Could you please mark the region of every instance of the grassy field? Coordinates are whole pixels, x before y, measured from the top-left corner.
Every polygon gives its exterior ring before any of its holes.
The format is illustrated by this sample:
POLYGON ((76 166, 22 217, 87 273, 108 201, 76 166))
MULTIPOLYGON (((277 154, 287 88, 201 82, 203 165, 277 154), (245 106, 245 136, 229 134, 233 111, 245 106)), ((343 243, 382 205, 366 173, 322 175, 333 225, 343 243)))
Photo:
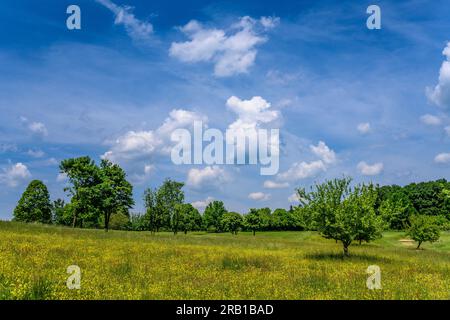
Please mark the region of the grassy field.
POLYGON ((413 244, 401 242, 405 234, 393 232, 386 233, 383 238, 373 243, 360 245, 355 244, 350 247, 351 258, 343 258, 341 245, 331 240, 326 240, 312 232, 277 232, 257 233, 256 238, 246 232, 238 235, 195 233, 174 236, 168 233, 155 235, 145 232, 128 232, 74 229, 60 227, 0 222, 0 299, 450 299, 450 233, 443 233, 439 243, 422 245, 425 250, 415 250, 413 244), (383 289, 379 290, 368 290, 366 286, 366 270, 369 265, 377 265, 381 268, 383 289), (69 290, 66 286, 67 275, 66 270, 69 265, 79 265, 82 275, 80 290, 69 290))

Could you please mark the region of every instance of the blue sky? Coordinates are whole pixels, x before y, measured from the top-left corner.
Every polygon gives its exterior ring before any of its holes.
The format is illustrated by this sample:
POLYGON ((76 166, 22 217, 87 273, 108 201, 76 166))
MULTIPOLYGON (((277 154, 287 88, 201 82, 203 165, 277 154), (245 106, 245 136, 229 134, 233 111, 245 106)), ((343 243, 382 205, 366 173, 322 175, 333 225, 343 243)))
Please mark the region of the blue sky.
POLYGON ((144 188, 158 186, 167 176, 185 182, 186 199, 200 208, 213 199, 223 200, 229 209, 244 212, 251 207, 287 207, 295 203, 294 188, 346 174, 361 182, 399 184, 450 177, 450 48, 447 43, 450 39, 450 5, 445 1, 277 1, 271 3, 267 1, 140 1, 130 0, 38 1, 5 0, 0 14, 0 219, 8 219, 27 183, 33 179, 41 179, 48 185, 52 198, 64 197, 63 189, 67 182, 58 172, 58 163, 64 158, 88 155, 98 161, 105 156, 123 165, 135 187, 136 211, 142 211, 142 196, 144 188), (281 137, 280 174, 269 177, 259 175, 259 168, 252 166, 235 166, 173 165, 166 150, 170 147, 170 132, 177 127, 188 127, 194 119, 204 119, 210 127, 222 130, 245 119, 258 127, 279 128, 281 137), (376 3, 381 9, 381 30, 368 30, 366 7, 376 3), (81 8, 81 30, 68 30, 66 8, 74 3, 81 8), (237 110, 245 103, 259 110, 256 116, 238 112, 227 103, 232 96, 237 98, 237 110), (260 122, 269 111, 276 115, 267 122, 260 122))

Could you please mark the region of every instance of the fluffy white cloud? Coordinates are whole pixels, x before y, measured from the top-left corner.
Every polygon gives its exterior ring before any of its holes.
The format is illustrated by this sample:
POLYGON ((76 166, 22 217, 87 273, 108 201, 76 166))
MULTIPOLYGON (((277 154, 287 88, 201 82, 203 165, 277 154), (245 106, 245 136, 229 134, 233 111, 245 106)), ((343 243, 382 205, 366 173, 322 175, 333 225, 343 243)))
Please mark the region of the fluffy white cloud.
POLYGON ((336 162, 336 157, 335 152, 328 147, 323 141, 319 141, 318 145, 317 146, 311 145, 310 148, 313 153, 314 154, 320 158, 326 164, 332 164, 336 162))
POLYGON ((371 131, 371 127, 370 123, 366 122, 367 123, 362 123, 358 124, 357 128, 358 132, 362 134, 366 134, 370 132, 371 131))
POLYGON ((132 12, 133 7, 129 6, 120 6, 116 4, 109 0, 95 0, 101 4, 112 12, 115 16, 115 24, 124 26, 126 31, 130 37, 136 40, 144 40, 148 39, 153 32, 153 27, 151 23, 139 20, 135 16, 132 12))
POLYGON ((280 118, 280 113, 274 110, 270 110, 271 104, 261 97, 257 96, 253 97, 249 100, 242 100, 236 96, 232 96, 227 100, 226 104, 229 109, 236 113, 238 117, 236 121, 229 125, 229 129, 236 130, 257 129, 262 124, 266 124, 274 121, 280 118))
POLYGON ((35 135, 46 136, 48 135, 48 131, 44 123, 40 122, 29 121, 27 117, 21 116, 20 119, 21 123, 29 130, 35 135))
POLYGON ((271 189, 278 189, 285 188, 289 187, 289 183, 287 182, 278 182, 270 180, 266 180, 264 183, 264 188, 271 189))
POLYGON ((295 193, 293 194, 288 197, 288 201, 291 203, 295 203, 299 202, 299 199, 297 194, 295 193))
POLYGON ((308 178, 315 176, 321 172, 326 170, 326 166, 322 160, 318 160, 310 162, 303 162, 295 163, 285 172, 279 174, 277 178, 286 181, 295 181, 308 178))
POLYGON ((434 161, 437 163, 443 164, 450 163, 450 153, 440 153, 442 154, 438 154, 435 158, 434 161))
POLYGON ((357 168, 361 174, 368 176, 372 176, 380 174, 383 171, 384 167, 383 163, 379 162, 372 165, 367 164, 367 163, 363 161, 359 163, 358 162, 357 168))
POLYGON ((441 125, 442 121, 439 117, 433 115, 427 114, 420 117, 421 122, 427 125, 433 126, 437 126, 441 125))
POLYGON ((446 47, 443 51, 442 54, 446 57, 446 61, 443 62, 440 69, 438 83, 434 88, 427 88, 427 95, 429 100, 436 105, 443 108, 450 108, 450 42, 448 42, 446 47))
POLYGON ((197 208, 198 210, 203 211, 208 205, 210 203, 214 201, 214 198, 212 197, 207 197, 207 198, 203 200, 195 201, 191 203, 193 207, 197 208))
POLYGON ((310 145, 310 149, 313 154, 320 159, 308 162, 303 161, 294 163, 288 170, 282 173, 278 174, 277 180, 282 181, 295 181, 299 180, 313 177, 318 175, 319 173, 324 172, 333 164, 337 161, 336 153, 326 145, 324 141, 319 141, 318 146, 310 145))
POLYGON ((229 177, 227 173, 224 169, 217 166, 208 166, 202 169, 193 168, 189 170, 187 176, 186 185, 194 189, 200 189, 206 187, 218 187, 229 180, 229 177))
POLYGON ((267 29, 271 29, 277 26, 280 22, 280 18, 278 17, 264 17, 264 16, 260 18, 260 22, 263 27, 267 29))
POLYGON ((194 121, 200 121, 207 122, 207 118, 197 113, 180 109, 176 109, 171 111, 168 117, 160 127, 155 130, 130 131, 119 137, 113 142, 110 150, 103 154, 102 158, 106 158, 114 162, 127 161, 149 156, 156 153, 165 154, 170 153, 171 144, 170 137, 173 131, 178 128, 189 128, 193 126, 194 121))
POLYGON ((253 65, 257 54, 256 46, 266 41, 265 37, 261 35, 262 31, 275 27, 279 22, 279 18, 269 17, 263 17, 258 21, 247 16, 239 19, 239 22, 231 26, 228 32, 226 30, 213 28, 205 28, 202 24, 197 21, 193 20, 180 29, 190 40, 183 42, 173 42, 170 47, 169 54, 184 62, 198 62, 202 61, 214 63, 214 74, 219 77, 225 77, 243 73, 247 73, 249 68, 253 65))
POLYGON ((0 173, 0 183, 5 184, 11 187, 15 187, 17 186, 25 180, 31 177, 31 174, 27 167, 27 166, 20 162, 13 165, 6 169, 3 169, 3 173, 0 173))
MULTIPOLYGON (((254 134, 255 130, 266 127, 268 130, 268 125, 272 124, 276 121, 281 119, 281 115, 279 111, 271 110, 271 104, 261 97, 257 96, 253 97, 249 100, 242 100, 235 96, 231 96, 226 103, 227 107, 237 115, 237 119, 228 126, 228 130, 234 133, 234 135, 240 139, 245 138, 251 140, 248 144, 258 146, 258 137, 254 134)), ((274 135, 270 135, 269 142, 268 140, 269 146, 274 151, 271 155, 275 157, 279 155, 279 142, 274 135)), ((246 150, 244 145, 238 145, 237 147, 241 152, 246 150)))
POLYGON ((253 192, 255 193, 250 193, 248 196, 249 199, 257 201, 266 201, 270 199, 270 194, 268 194, 261 192, 253 192))

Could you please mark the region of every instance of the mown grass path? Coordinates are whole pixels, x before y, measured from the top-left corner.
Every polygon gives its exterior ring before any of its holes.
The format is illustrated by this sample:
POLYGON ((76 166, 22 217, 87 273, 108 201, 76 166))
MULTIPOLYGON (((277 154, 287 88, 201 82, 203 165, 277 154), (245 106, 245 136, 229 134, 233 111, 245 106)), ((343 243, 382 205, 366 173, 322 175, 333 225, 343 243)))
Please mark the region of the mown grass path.
POLYGON ((249 232, 237 235, 196 233, 174 235, 167 233, 152 235, 147 232, 127 232, 77 229, 6 222, 0 222, 0 299, 450 299, 450 233, 443 234, 439 243, 423 245, 425 250, 416 250, 398 241, 406 237, 400 232, 387 232, 382 239, 370 244, 351 245, 349 258, 342 258, 342 246, 331 240, 327 240, 312 232, 272 232, 260 233, 253 237, 249 232), (366 270, 369 265, 378 265, 381 269, 383 289, 379 290, 368 290, 366 286, 366 270), (66 270, 69 265, 78 265, 82 271, 81 290, 69 290, 66 285, 67 276, 66 270))

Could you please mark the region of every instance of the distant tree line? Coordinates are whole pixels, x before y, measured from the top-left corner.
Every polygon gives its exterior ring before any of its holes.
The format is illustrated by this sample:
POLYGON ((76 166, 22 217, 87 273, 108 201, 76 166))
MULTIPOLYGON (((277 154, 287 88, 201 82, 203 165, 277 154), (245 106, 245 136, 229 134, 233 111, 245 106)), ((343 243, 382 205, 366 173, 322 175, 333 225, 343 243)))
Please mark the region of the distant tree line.
POLYGON ((134 214, 129 211, 134 205, 132 185, 127 181, 125 171, 118 165, 103 159, 98 166, 90 157, 81 157, 61 161, 59 172, 66 175, 70 186, 65 189, 71 201, 67 203, 61 199, 51 202, 48 190, 42 181, 34 180, 27 187, 14 211, 14 221, 49 223, 84 228, 97 228, 156 232, 169 230, 175 234, 193 231, 228 232, 235 234, 242 230, 251 232, 270 231, 309 230, 318 231, 325 237, 341 241, 345 252, 352 241, 371 241, 381 236, 381 231, 386 229, 397 230, 410 230, 415 220, 417 225, 428 226, 432 225, 439 229, 450 230, 450 183, 443 179, 435 181, 410 184, 402 187, 395 185, 387 186, 361 185, 351 186, 351 178, 336 179, 312 186, 308 191, 303 188, 296 189, 300 204, 289 209, 252 208, 245 215, 235 212, 229 212, 222 201, 214 201, 209 203, 202 214, 190 204, 186 203, 183 189, 184 183, 167 179, 157 188, 149 188, 144 192, 143 199, 146 211, 140 214, 134 214), (425 217, 426 222, 420 220, 417 216, 425 217))

